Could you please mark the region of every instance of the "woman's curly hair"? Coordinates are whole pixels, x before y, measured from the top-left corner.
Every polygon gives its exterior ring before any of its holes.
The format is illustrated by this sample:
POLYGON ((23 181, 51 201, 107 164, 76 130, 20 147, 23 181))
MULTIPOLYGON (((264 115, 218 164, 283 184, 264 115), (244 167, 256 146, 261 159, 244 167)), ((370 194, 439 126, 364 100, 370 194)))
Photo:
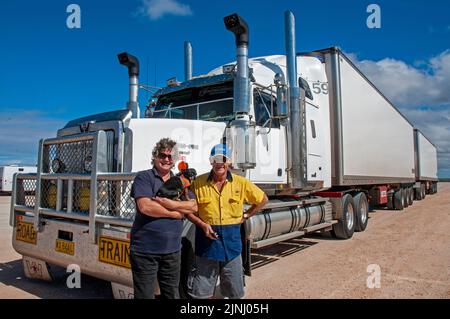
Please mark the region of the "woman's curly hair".
POLYGON ((173 140, 169 138, 161 138, 163 139, 159 140, 155 146, 152 151, 152 164, 154 164, 154 161, 164 150, 169 149, 171 150, 173 160, 174 164, 177 161, 178 157, 178 149, 176 145, 177 143, 173 140))

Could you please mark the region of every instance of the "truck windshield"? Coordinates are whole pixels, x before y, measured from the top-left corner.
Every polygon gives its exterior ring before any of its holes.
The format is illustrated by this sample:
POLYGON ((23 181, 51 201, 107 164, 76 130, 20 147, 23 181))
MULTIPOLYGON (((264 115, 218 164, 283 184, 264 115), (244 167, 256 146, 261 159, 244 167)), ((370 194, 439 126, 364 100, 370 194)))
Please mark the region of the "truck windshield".
POLYGON ((200 88, 190 88, 166 94, 159 97, 152 116, 154 118, 167 118, 186 119, 225 122, 233 119, 233 84, 232 81, 200 88))

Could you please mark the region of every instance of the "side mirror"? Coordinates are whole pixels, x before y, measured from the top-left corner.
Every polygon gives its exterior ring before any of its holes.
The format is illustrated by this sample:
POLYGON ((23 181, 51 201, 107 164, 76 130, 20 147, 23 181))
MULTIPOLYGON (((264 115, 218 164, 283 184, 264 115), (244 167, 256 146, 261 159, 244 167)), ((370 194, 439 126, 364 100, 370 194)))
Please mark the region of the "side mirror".
POLYGON ((309 85, 307 81, 301 77, 299 77, 299 85, 300 89, 304 90, 305 92, 305 96, 311 100, 313 100, 313 96, 309 85))
POLYGON ((278 116, 285 117, 289 116, 288 115, 287 108, 287 94, 288 96, 287 88, 285 84, 284 76, 282 74, 278 73, 277 73, 274 78, 274 83, 276 86, 276 101, 278 108, 278 116))

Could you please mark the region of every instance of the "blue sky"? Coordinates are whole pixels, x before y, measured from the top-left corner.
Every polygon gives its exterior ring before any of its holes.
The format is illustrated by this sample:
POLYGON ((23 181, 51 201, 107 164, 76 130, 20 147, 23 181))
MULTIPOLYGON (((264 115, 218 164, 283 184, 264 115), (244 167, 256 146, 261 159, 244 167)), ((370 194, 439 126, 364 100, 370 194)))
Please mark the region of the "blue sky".
MULTIPOLYGON (((350 55, 361 68, 411 120, 439 146, 439 176, 450 176, 450 94, 448 89, 450 85, 450 1, 443 0, 363 1, 354 0, 340 1, 325 0, 318 2, 294 0, 268 1, 217 1, 159 0, 98 1, 75 0, 69 1, 23 1, 3 0, 0 10, 0 65, 0 164, 15 163, 34 164, 38 138, 54 136, 57 129, 73 118, 125 107, 128 93, 126 69, 118 64, 116 54, 125 50, 141 58, 141 83, 163 86, 168 78, 175 76, 183 80, 183 41, 188 40, 192 42, 194 53, 194 75, 205 73, 219 65, 234 60, 235 53, 233 36, 224 28, 222 17, 237 11, 250 25, 250 56, 284 54, 284 10, 291 9, 297 20, 297 51, 308 51, 337 45, 350 55), (65 25, 68 14, 65 9, 72 2, 81 7, 81 29, 70 29, 65 25), (372 2, 381 7, 381 29, 370 29, 366 27, 367 7, 372 2)), ((146 95, 143 91, 140 96, 141 107, 146 104, 146 95)))

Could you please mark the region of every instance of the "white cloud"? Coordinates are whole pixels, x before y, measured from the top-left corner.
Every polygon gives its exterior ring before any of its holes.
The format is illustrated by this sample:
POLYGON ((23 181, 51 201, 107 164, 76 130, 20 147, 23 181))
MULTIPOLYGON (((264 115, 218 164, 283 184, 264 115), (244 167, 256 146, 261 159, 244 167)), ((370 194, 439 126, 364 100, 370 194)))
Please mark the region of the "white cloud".
POLYGON ((140 9, 141 13, 147 16, 152 20, 157 20, 165 15, 188 16, 193 14, 193 13, 189 5, 180 3, 176 0, 142 0, 142 5, 140 9))
POLYGON ((38 143, 41 138, 55 137, 58 129, 62 127, 66 121, 52 118, 39 111, 33 110, 20 110, 22 109, 6 110, 4 109, 0 111, 0 165, 19 164, 28 164, 32 165, 36 164, 37 157, 38 143))
POLYGON ((390 58, 386 58, 379 61, 363 60, 359 60, 355 54, 349 54, 350 57, 367 77, 397 106, 405 108, 414 108, 418 106, 450 105, 450 50, 446 50, 440 54, 425 61, 416 64, 420 67, 411 66, 403 61, 390 58))

